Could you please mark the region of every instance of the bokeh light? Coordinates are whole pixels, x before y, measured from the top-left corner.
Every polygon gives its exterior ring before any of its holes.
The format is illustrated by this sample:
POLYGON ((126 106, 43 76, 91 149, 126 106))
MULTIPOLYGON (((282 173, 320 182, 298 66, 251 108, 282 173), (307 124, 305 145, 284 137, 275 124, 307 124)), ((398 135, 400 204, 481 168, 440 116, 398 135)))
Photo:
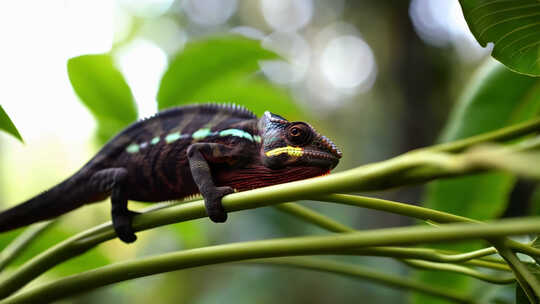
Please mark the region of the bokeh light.
POLYGON ((331 84, 337 88, 349 89, 358 88, 363 91, 371 87, 376 73, 375 59, 371 49, 361 38, 354 36, 347 35, 334 38, 328 44, 324 50, 321 59, 321 69, 325 76, 331 84))
POLYGON ((292 32, 287 33, 283 32, 275 32, 268 36, 263 41, 263 46, 274 51, 284 57, 287 61, 280 60, 264 61, 260 62, 262 70, 272 81, 282 84, 298 82, 303 79, 310 65, 311 51, 309 44, 302 36, 292 32))
POLYGON ((313 14, 313 5, 312 0, 297 0, 293 1, 285 0, 262 0, 261 6, 264 18, 268 24, 275 30, 280 31, 295 31, 301 29, 309 23, 313 14))
POLYGON ((461 59, 465 61, 475 61, 480 59, 490 52, 491 47, 486 48, 482 48, 471 33, 467 25, 458 1, 422 0, 412 0, 409 9, 409 13, 415 29, 419 36, 426 42, 435 46, 440 47, 451 46, 456 49, 461 59))
POLYGON ((164 51, 152 42, 141 39, 137 39, 119 50, 116 58, 120 68, 132 90, 133 94, 138 105, 140 117, 148 117, 155 113, 157 109, 156 97, 161 77, 167 65, 167 57, 164 51))
POLYGON ((177 21, 170 17, 161 17, 163 18, 154 19, 143 24, 139 31, 139 35, 144 39, 152 41, 158 45, 166 54, 172 55, 181 50, 188 39, 188 36, 184 29, 179 25, 177 21))
MULTIPOLYGON (((175 0, 139 0, 135 1, 129 0, 118 0, 122 5, 132 13, 137 16, 142 17, 150 18, 159 16, 163 14, 170 8, 174 1, 175 0)), ((89 3, 93 3, 93 1, 89 1, 89 3)))
POLYGON ((225 23, 235 12, 237 8, 237 0, 185 0, 184 4, 184 8, 187 14, 192 21, 200 25, 213 26, 225 23))

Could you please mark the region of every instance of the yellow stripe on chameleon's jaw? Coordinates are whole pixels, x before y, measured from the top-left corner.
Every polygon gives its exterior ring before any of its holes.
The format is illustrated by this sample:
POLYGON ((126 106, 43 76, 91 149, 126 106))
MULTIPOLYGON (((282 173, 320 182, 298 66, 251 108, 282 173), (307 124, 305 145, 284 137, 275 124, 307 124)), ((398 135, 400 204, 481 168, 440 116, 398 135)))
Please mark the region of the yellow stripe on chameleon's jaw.
POLYGON ((303 155, 303 148, 299 147, 285 146, 287 147, 282 147, 278 148, 265 152, 265 155, 269 157, 276 156, 281 154, 286 153, 291 156, 295 157, 299 157, 303 155))

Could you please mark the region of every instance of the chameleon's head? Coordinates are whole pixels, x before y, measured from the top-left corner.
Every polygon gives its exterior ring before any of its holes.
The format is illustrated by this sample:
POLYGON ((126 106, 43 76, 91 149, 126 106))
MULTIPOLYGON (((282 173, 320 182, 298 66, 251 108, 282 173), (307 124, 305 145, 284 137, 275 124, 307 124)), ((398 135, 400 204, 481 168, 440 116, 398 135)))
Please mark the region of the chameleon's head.
POLYGON ((337 148, 331 140, 320 134, 308 124, 304 122, 290 122, 278 115, 266 111, 259 121, 258 126, 262 141, 261 155, 263 164, 267 167, 273 169, 295 166, 314 167, 318 167, 327 172, 335 167, 338 163, 342 155, 341 151, 337 148))

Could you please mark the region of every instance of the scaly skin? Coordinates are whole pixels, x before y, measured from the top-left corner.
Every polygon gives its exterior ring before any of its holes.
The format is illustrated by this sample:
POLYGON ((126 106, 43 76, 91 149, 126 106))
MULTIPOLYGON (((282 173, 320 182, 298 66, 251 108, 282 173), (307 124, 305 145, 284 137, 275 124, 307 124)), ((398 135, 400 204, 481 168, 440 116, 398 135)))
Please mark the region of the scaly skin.
POLYGON ((267 112, 259 119, 249 111, 241 107, 209 104, 180 107, 163 111, 152 117, 132 124, 106 144, 90 161, 71 177, 49 190, 19 205, 0 213, 0 231, 5 231, 58 216, 85 204, 101 201, 110 195, 112 204, 111 213, 114 228, 119 238, 127 244, 137 239, 131 227, 131 219, 136 213, 129 211, 127 207, 128 200, 155 202, 184 198, 198 193, 202 194, 209 217, 214 222, 226 222, 227 215, 221 204, 221 198, 235 190, 242 191, 326 174, 337 165, 341 152, 330 140, 316 132, 309 124, 301 122, 289 122, 280 116, 267 112))

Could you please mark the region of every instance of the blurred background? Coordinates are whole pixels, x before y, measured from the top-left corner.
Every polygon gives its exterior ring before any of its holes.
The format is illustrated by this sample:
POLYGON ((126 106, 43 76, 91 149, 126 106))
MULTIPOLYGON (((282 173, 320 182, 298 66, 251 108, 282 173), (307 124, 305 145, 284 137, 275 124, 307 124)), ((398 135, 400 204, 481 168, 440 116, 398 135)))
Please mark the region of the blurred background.
MULTIPOLYGON (((156 96, 161 78, 171 59, 188 43, 205 37, 235 33, 261 40, 263 45, 287 60, 260 61, 259 76, 269 80, 294 100, 305 118, 342 148, 344 155, 337 171, 388 158, 412 149, 434 143, 446 120, 450 109, 474 71, 491 51, 481 48, 468 30, 457 1, 423 0, 401 1, 287 0, 97 0, 93 1, 66 0, 62 1, 0 1, 0 102, 26 140, 24 144, 0 132, 0 202, 3 209, 37 194, 67 177, 84 164, 100 147, 94 136, 96 125, 92 116, 75 94, 68 79, 66 61, 73 56, 111 52, 116 65, 124 75, 137 102, 139 117, 145 117, 157 112, 156 96)), ((217 266, 170 273, 119 284, 67 300, 61 303, 265 303, 354 303, 360 297, 374 303, 407 303, 408 293, 365 282, 308 271, 257 266, 217 266)), ((36 281, 45 280, 126 259, 215 244, 298 235, 327 233, 269 208, 233 213, 226 225, 215 225, 204 219, 141 232, 135 245, 126 246, 117 240, 107 242, 87 254, 48 272, 36 281)), ((14 266, 53 243, 109 219, 109 203, 84 207, 67 215, 36 244, 14 266)), ((380 212, 304 202, 341 222, 360 229, 409 225, 409 219, 380 212)), ((354 262, 370 265, 382 271, 405 275, 409 270, 394 261, 377 258, 347 258, 354 262)), ((422 188, 414 187, 377 194, 382 197, 415 204, 421 200, 422 188)), ((0 242, 5 245, 17 232, 0 235, 0 242)))

